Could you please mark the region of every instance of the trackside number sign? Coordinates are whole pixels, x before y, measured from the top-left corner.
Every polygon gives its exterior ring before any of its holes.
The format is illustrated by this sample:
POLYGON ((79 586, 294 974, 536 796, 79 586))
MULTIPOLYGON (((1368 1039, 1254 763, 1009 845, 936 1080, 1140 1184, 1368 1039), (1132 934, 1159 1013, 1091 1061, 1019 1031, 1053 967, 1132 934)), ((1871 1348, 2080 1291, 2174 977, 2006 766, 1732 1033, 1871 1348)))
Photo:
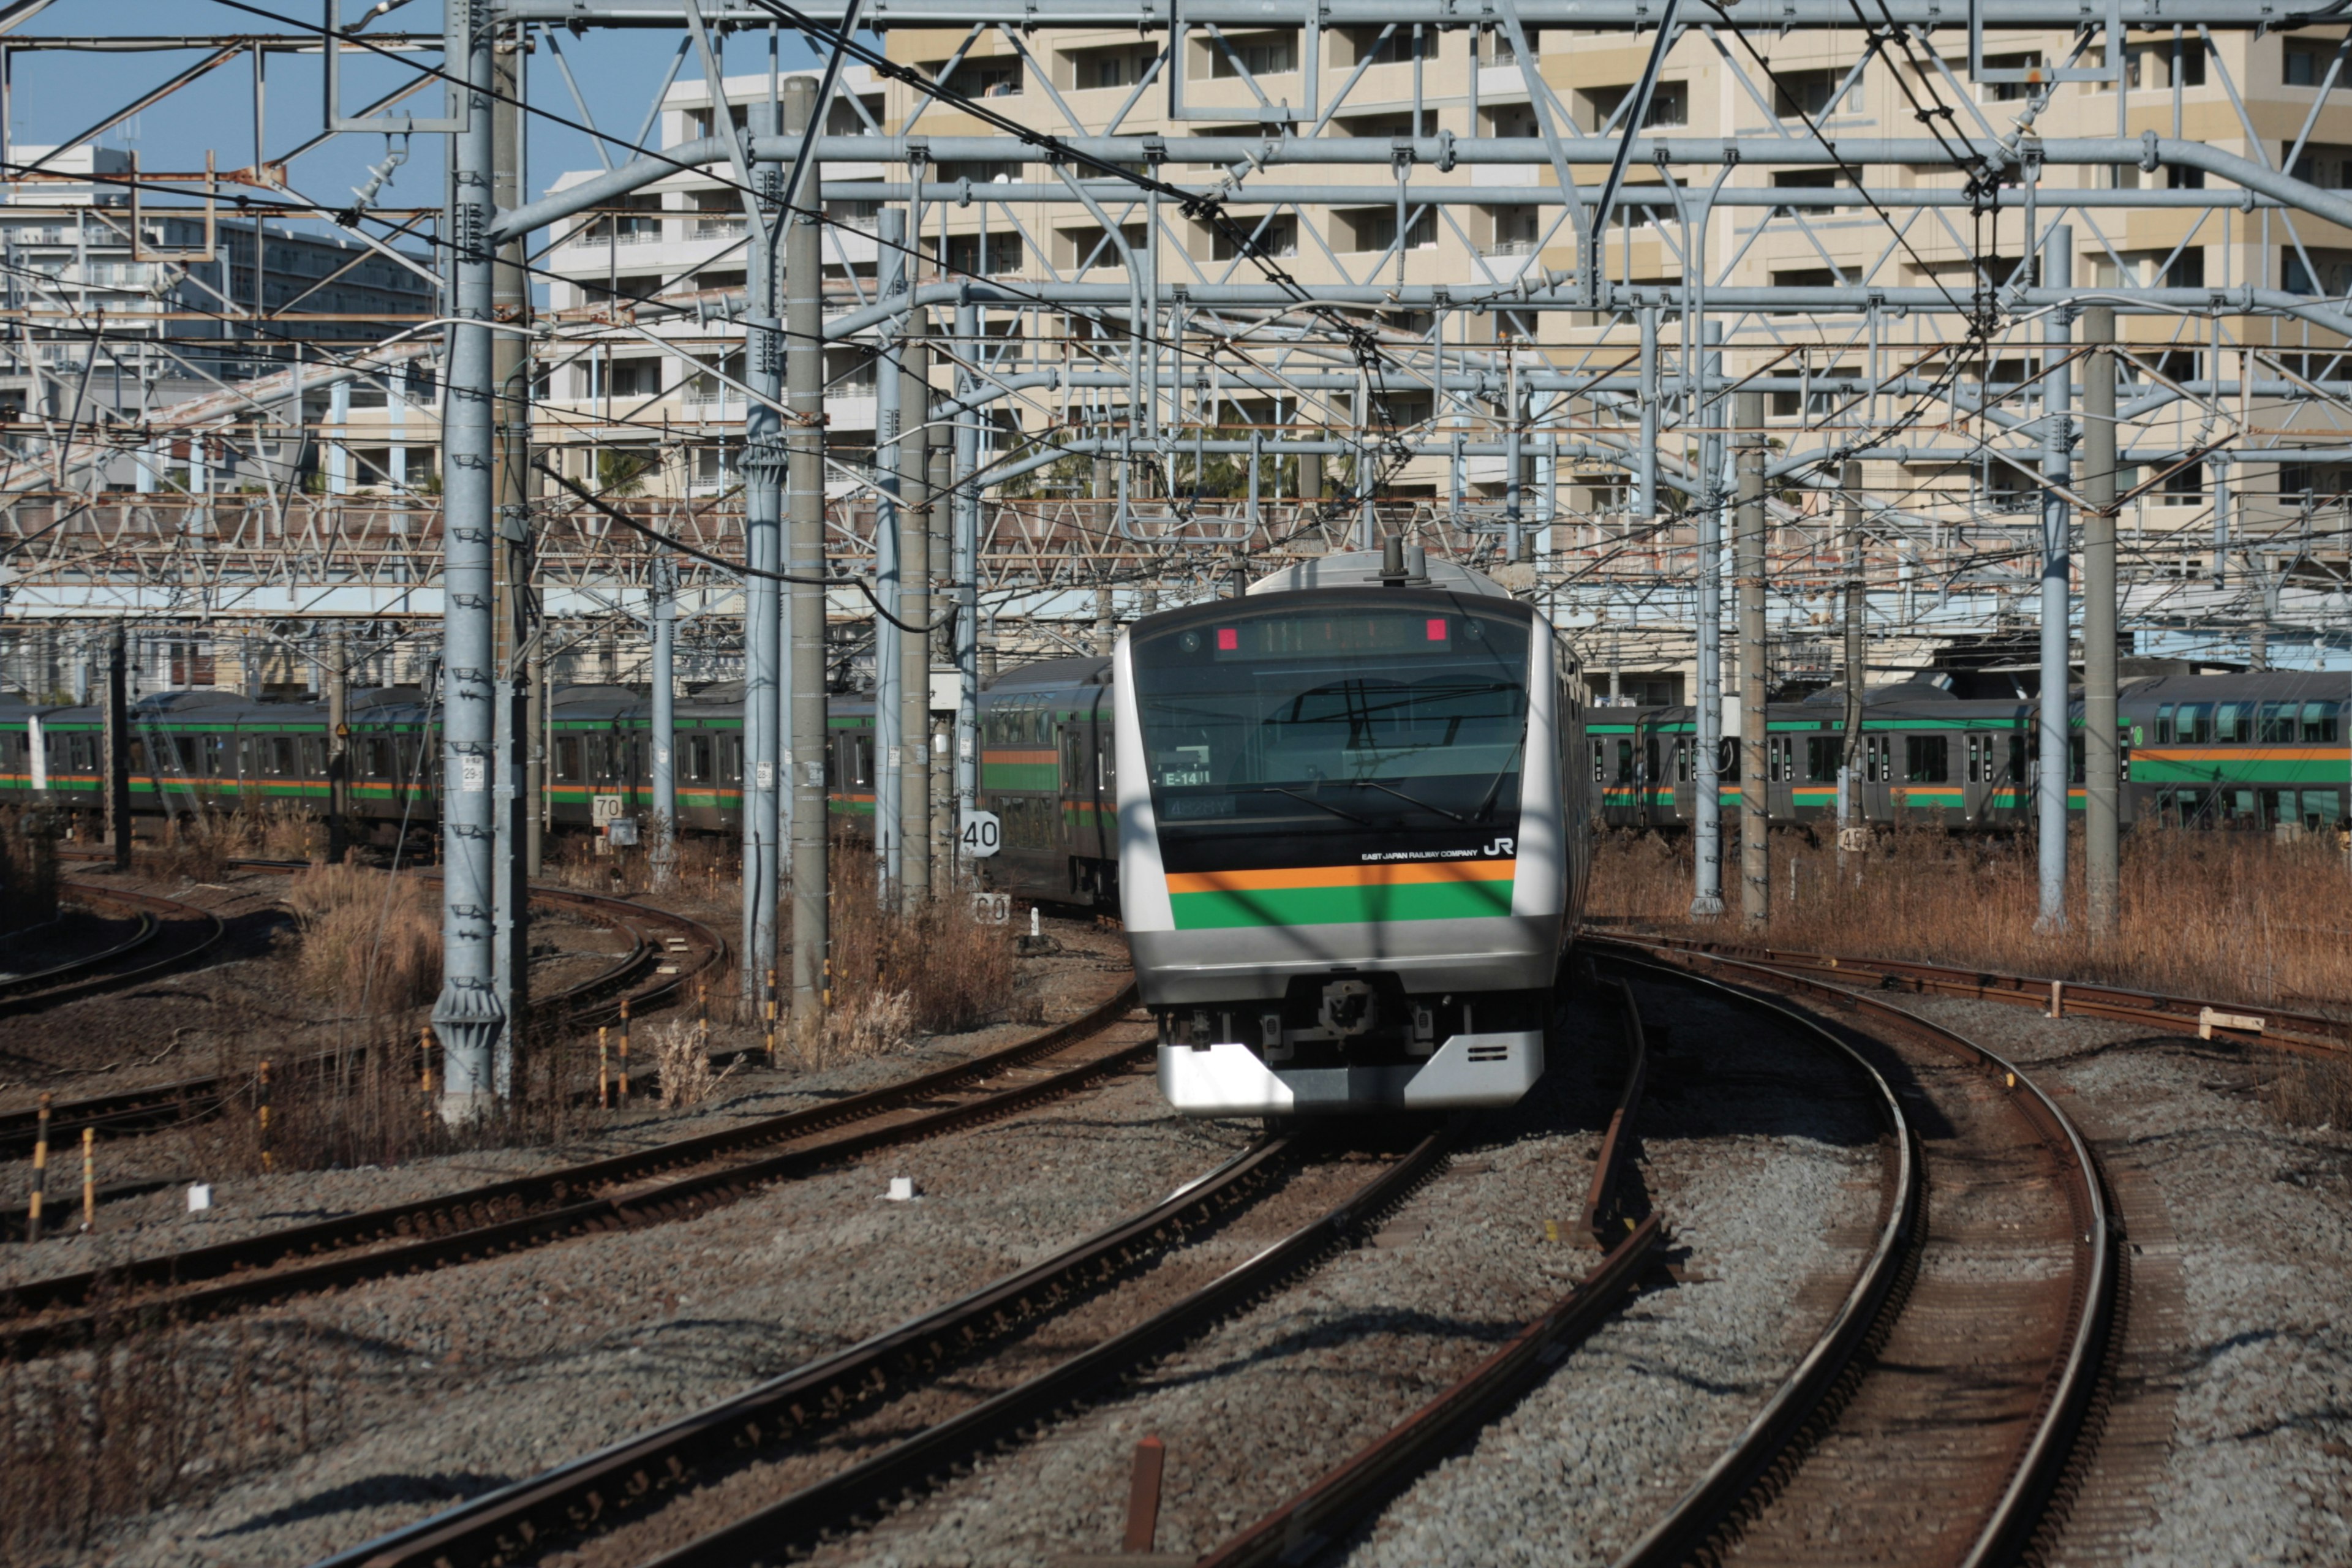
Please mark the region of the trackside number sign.
POLYGON ((961 819, 960 837, 963 854, 970 858, 989 858, 998 853, 1002 841, 1000 819, 994 813, 973 810, 963 813, 961 819))

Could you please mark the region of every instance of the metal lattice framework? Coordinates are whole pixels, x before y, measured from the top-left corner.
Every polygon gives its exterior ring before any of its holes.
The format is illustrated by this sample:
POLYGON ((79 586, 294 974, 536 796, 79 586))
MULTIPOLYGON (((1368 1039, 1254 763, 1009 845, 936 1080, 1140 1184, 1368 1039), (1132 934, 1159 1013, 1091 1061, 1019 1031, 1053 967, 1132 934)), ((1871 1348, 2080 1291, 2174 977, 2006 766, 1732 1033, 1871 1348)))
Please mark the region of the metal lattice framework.
MULTIPOLYGON (((374 627, 363 646, 441 658, 457 772, 528 742, 504 704, 537 679, 690 666, 747 683, 747 817, 807 818, 810 783, 791 759, 820 687, 876 687, 888 743, 900 745, 905 609, 953 605, 933 654, 961 675, 956 789, 968 804, 982 661, 1102 647, 1118 622, 1296 559, 1401 536, 1486 566, 1572 634, 1598 689, 1672 671, 1711 742, 1720 718, 1729 521, 1750 520, 1757 555, 1737 587, 1762 619, 1743 677, 1839 679, 1838 626, 1855 607, 1882 668, 1922 665, 1945 643, 2038 641, 2041 679, 2063 680, 2084 591, 2147 650, 2248 661, 2324 658, 2352 629, 2352 104, 2339 100, 2352 25, 2249 1, 1779 1, 1762 7, 1650 0, 1028 0, 1015 8, 919 0, 446 0, 444 32, 376 32, 343 6, 268 35, 105 39, 37 34, 38 4, 0 18, 0 56, 68 48, 185 65, 49 149, 4 148, 8 438, 0 503, 16 684, 55 692, 86 635, 129 619, 151 640, 316 650, 320 628, 374 627), (241 66, 255 80, 256 131, 158 168, 100 155, 95 139, 141 108, 241 66), (645 104, 584 94, 566 49, 607 28, 644 39, 645 104), (260 100, 269 62, 317 73, 321 112, 293 147, 265 146, 260 100), (385 157, 348 203, 298 187, 304 154, 350 136, 381 139, 385 157), (450 196, 433 207, 375 205, 428 142, 447 144, 450 196), (590 139, 599 168, 531 168, 530 128, 560 124, 590 139), (937 512, 946 569, 899 558, 902 510, 937 512), (401 79, 354 112, 340 83, 362 62, 401 79), (818 63, 787 80, 786 39, 818 63)), ((454 825, 452 955, 484 948, 508 826, 454 825)), ((773 951, 781 825, 753 846, 746 945, 773 951)), ((488 955, 454 959, 446 1028, 496 1027, 488 955)))

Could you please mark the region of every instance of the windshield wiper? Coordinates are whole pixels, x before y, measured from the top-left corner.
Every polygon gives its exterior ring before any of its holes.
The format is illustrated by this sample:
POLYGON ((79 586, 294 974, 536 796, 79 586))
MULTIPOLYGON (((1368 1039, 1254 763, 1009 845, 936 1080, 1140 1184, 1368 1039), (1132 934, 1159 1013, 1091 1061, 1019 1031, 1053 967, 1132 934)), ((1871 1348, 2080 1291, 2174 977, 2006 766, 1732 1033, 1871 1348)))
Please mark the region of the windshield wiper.
POLYGON ((1489 820, 1502 780, 1510 774, 1513 769, 1523 763, 1523 755, 1516 749, 1513 753, 1497 771, 1488 784, 1474 815, 1480 821, 1489 820))
POLYGON ((1310 795, 1279 786, 1252 786, 1242 793, 1271 793, 1279 794, 1321 808, 1341 817, 1366 826, 1376 826, 1368 819, 1310 795))
POLYGON ((1360 787, 1373 788, 1460 823, 1468 823, 1472 818, 1373 780, 1366 779, 1348 779, 1335 782, 1360 787))

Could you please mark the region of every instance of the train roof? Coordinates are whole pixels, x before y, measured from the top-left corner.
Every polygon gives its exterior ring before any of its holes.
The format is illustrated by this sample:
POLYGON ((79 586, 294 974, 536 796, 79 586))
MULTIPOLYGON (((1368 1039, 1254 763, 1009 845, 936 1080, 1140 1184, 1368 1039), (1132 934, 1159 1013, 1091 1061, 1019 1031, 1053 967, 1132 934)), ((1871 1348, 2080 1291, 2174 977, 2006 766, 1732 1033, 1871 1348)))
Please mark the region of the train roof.
POLYGON ((1005 693, 1026 689, 1109 684, 1111 678, 1112 659, 1099 656, 1072 656, 1034 662, 1001 672, 985 689, 992 693, 1005 693))
POLYGON ((2272 670, 2217 675, 2163 675, 2137 679, 2126 683, 2123 698, 2134 705, 2202 701, 2352 699, 2352 670, 2272 670))
MULTIPOLYGON (((1267 574, 1248 585, 1247 595, 1346 587, 1382 586, 1383 551, 1350 551, 1302 561, 1267 574)), ((1509 599, 1509 592, 1488 576, 1448 560, 1429 560, 1420 546, 1406 549, 1406 586, 1509 599)))

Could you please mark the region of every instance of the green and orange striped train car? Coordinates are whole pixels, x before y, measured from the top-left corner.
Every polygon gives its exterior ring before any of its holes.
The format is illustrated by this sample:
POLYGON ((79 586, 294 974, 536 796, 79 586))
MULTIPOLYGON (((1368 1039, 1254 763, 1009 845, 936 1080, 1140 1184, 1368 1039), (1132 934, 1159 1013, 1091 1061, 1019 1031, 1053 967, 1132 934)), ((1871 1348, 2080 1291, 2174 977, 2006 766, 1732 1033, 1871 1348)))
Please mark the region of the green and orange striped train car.
MULTIPOLYGON (((2118 808, 2124 824, 2152 819, 2184 827, 2308 831, 2337 830, 2347 822, 2352 765, 2345 728, 2352 676, 2342 672, 2274 671, 2228 675, 2139 677, 2125 681, 2117 708, 2123 775, 2118 808)), ((1860 819, 1872 824, 1933 823, 1956 831, 2031 828, 2040 769, 2037 702, 2017 700, 1962 700, 1924 680, 1872 689, 1866 696, 1853 785, 1860 819)), ((1586 765, 1609 826, 1677 829, 1692 820, 1696 789, 1696 721, 1689 707, 1596 707, 1588 718, 1586 765)), ((1842 692, 1769 709, 1764 787, 1775 826, 1832 821, 1845 743, 1842 692)), ((2083 711, 2079 689, 2071 700, 2069 807, 2084 808, 2083 711)), ((1725 744, 1721 758, 1725 811, 1733 811, 1749 784, 1737 746, 1725 744)))
MULTIPOLYGON (((999 814, 1006 828, 1004 850, 989 870, 992 884, 1026 898, 1116 907, 1116 808, 1106 790, 1108 735, 1108 659, 1065 659, 1011 671, 982 695, 982 805, 999 814)), ((186 818, 253 808, 325 811, 331 797, 329 709, 323 703, 257 700, 202 688, 149 693, 131 704, 126 752, 134 816, 186 818)), ((546 811, 552 826, 584 830, 611 818, 649 823, 653 811, 650 698, 642 689, 591 685, 558 689, 549 705, 544 739, 546 811)), ((353 691, 348 705, 346 762, 352 819, 382 838, 435 828, 441 780, 437 725, 415 686, 353 691)), ((40 804, 93 824, 103 815, 105 716, 100 707, 44 706, 0 696, 0 803, 40 804)), ((740 685, 724 683, 683 695, 675 702, 675 813, 682 833, 740 834, 743 757, 740 685)), ((828 701, 827 789, 835 819, 869 831, 876 800, 876 738, 871 698, 847 695, 828 701)))

